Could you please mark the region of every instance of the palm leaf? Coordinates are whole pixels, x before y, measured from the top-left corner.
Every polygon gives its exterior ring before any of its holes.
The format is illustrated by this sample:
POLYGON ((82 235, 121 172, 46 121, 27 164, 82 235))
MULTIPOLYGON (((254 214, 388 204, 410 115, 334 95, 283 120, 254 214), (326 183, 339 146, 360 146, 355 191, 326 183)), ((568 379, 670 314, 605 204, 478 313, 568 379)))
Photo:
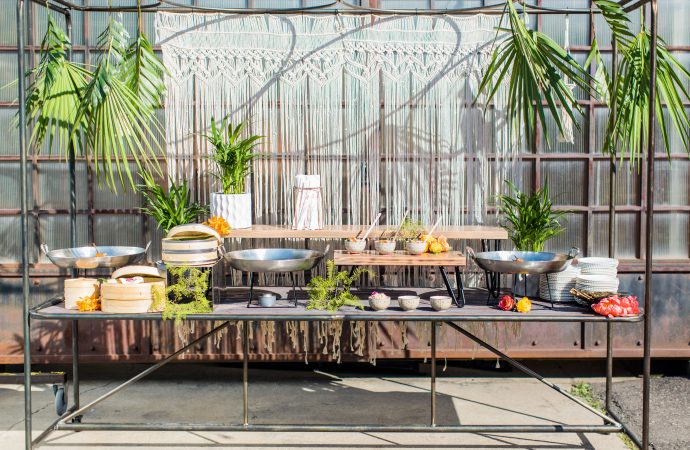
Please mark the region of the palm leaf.
POLYGON ((592 91, 592 78, 574 59, 553 40, 541 32, 528 29, 515 8, 512 0, 507 0, 504 15, 508 17, 509 29, 499 28, 498 32, 507 31, 507 35, 503 37, 494 50, 491 61, 485 72, 479 88, 479 95, 484 94, 487 108, 497 93, 500 85, 507 81, 508 91, 506 110, 513 136, 518 141, 525 139, 533 146, 537 122, 541 123, 547 145, 549 144, 546 122, 547 111, 553 118, 560 132, 565 131, 560 109, 577 124, 576 113, 583 114, 582 108, 578 105, 573 93, 566 85, 565 78, 569 79, 577 86, 587 91, 592 91))
POLYGON ((138 97, 140 105, 147 115, 152 116, 155 109, 161 106, 161 98, 165 91, 165 86, 163 80, 165 69, 161 61, 155 54, 152 46, 144 34, 140 34, 137 38, 128 48, 122 64, 122 72, 124 81, 133 93, 138 97))
POLYGON ((99 181, 104 178, 107 186, 111 189, 116 190, 116 174, 120 185, 136 187, 129 167, 128 156, 132 157, 140 172, 154 171, 161 173, 156 157, 160 151, 160 143, 149 138, 161 133, 161 126, 153 114, 146 99, 142 100, 130 87, 133 75, 127 69, 127 49, 126 45, 128 34, 120 22, 111 17, 108 25, 99 38, 102 54, 95 71, 84 93, 84 99, 78 111, 77 120, 86 122, 86 135, 94 159, 97 177, 99 181))
POLYGON ((28 126, 33 125, 29 143, 39 148, 47 138, 48 148, 50 152, 55 144, 67 154, 70 140, 73 136, 78 141, 81 136, 80 132, 85 122, 77 120, 77 113, 89 75, 88 71, 81 66, 68 60, 67 53, 71 48, 71 41, 49 14, 47 30, 41 45, 41 59, 39 64, 26 75, 34 80, 29 85, 26 105, 28 126))

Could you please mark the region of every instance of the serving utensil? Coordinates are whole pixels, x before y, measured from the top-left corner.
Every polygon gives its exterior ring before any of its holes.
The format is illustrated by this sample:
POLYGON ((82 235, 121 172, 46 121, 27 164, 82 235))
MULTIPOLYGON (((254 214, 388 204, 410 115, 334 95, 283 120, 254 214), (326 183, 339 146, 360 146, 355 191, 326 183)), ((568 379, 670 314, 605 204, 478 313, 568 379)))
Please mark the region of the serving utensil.
POLYGON ((368 236, 371 232, 375 226, 378 222, 382 214, 383 213, 379 212, 375 219, 372 222, 369 228, 363 237, 362 240, 366 240, 368 236))

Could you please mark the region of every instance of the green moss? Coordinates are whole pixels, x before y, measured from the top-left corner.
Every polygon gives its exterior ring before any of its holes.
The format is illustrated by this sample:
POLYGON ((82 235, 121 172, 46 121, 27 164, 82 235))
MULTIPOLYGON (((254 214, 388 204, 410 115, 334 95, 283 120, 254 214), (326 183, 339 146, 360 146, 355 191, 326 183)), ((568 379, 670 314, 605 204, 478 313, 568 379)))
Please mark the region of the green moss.
POLYGON ((370 269, 359 267, 353 272, 351 277, 347 271, 336 272, 334 260, 329 260, 326 264, 327 272, 325 277, 318 276, 313 278, 308 284, 309 290, 309 300, 307 304, 307 309, 327 310, 330 312, 335 312, 344 306, 351 306, 363 309, 364 305, 355 295, 350 292, 351 285, 364 273, 374 274, 370 269))
POLYGON ((152 311, 161 311, 163 320, 174 319, 176 324, 185 319, 187 315, 191 314, 212 312, 212 306, 211 301, 206 295, 209 285, 210 271, 187 266, 169 267, 168 271, 174 283, 169 285, 165 290, 153 288, 152 293, 153 300, 151 308, 152 311))

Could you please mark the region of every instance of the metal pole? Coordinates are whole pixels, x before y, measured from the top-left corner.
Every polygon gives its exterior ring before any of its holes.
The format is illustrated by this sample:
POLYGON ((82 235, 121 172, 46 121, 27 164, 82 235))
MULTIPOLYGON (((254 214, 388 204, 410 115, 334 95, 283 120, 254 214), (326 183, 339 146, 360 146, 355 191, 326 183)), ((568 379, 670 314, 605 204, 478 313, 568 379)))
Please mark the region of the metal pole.
POLYGON ((434 428, 436 425, 436 371, 437 369, 436 354, 437 322, 432 322, 431 325, 431 414, 430 425, 434 428))
MULTIPOLYGON (((69 213, 70 217, 70 247, 77 247, 77 216, 76 212, 77 208, 76 191, 76 166, 75 143, 71 138, 68 145, 68 155, 69 175, 70 197, 69 213)), ((80 399, 79 368, 79 346, 78 339, 79 333, 78 320, 72 320, 72 335, 71 339, 72 349, 72 364, 73 404, 75 408, 79 409, 80 399)), ((71 43, 73 40, 73 36, 72 17, 69 11, 65 16, 67 33, 71 43)), ((67 56, 68 60, 72 60, 72 50, 70 46, 67 56)), ((72 277, 76 277, 76 269, 72 269, 72 277)))
POLYGON ((30 307, 29 272, 28 220, 27 169, 26 115, 25 96, 25 63, 24 16, 25 5, 24 0, 17 0, 16 14, 17 18, 17 37, 18 47, 17 51, 18 65, 18 97, 19 101, 18 110, 20 167, 20 184, 21 225, 22 265, 23 321, 24 353, 24 386, 25 448, 29 450, 32 448, 31 371, 31 344, 29 311, 30 307))
MULTIPOLYGON (((616 211, 615 206, 616 180, 616 147, 610 150, 609 210, 608 247, 608 258, 615 258, 615 245, 616 241, 615 224, 616 211)), ((612 324, 607 321, 606 328, 607 349, 606 366, 605 409, 610 412, 611 398, 612 391, 613 363, 612 328, 612 324)), ((613 92, 609 92, 611 107, 611 116, 609 120, 614 121, 617 113, 617 104, 615 96, 617 77, 618 46, 615 37, 612 40, 612 76, 611 83, 613 87, 613 92)))
POLYGON ((657 0, 652 0, 650 6, 650 32, 651 36, 650 51, 650 82, 648 126, 647 179, 647 201, 645 255, 645 269, 644 330, 643 369, 643 397, 642 450, 648 450, 650 441, 649 431, 650 415, 650 390, 651 356, 652 297, 653 257, 653 223, 654 189, 655 121, 657 54, 657 0))
POLYGON ((249 425, 248 393, 248 368, 249 350, 248 333, 249 321, 244 321, 243 326, 243 335, 242 339, 243 345, 243 422, 245 426, 249 425))

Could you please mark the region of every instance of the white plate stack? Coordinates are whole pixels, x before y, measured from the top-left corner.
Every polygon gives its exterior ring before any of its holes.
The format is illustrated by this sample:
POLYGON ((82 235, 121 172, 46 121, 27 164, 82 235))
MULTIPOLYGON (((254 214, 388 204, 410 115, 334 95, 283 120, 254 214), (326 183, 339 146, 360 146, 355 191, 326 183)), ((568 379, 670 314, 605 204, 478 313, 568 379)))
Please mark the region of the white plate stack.
POLYGON ((618 260, 613 258, 593 257, 579 258, 576 265, 580 270, 582 275, 600 275, 615 278, 617 277, 618 260))
POLYGON ((564 271, 548 274, 548 282, 545 274, 541 274, 539 288, 540 298, 547 301, 551 301, 551 294, 553 294, 553 303, 563 303, 575 301, 575 297, 569 291, 576 286, 576 279, 580 274, 580 270, 576 267, 572 266, 568 266, 564 271))
POLYGON ((617 275, 618 260, 612 258, 594 257, 579 258, 576 266, 580 269, 581 274, 576 283, 576 289, 580 291, 589 292, 618 292, 619 282, 617 275))
POLYGON ((578 291, 591 292, 618 292, 619 282, 618 278, 605 275, 580 275, 576 281, 576 288, 578 291))

